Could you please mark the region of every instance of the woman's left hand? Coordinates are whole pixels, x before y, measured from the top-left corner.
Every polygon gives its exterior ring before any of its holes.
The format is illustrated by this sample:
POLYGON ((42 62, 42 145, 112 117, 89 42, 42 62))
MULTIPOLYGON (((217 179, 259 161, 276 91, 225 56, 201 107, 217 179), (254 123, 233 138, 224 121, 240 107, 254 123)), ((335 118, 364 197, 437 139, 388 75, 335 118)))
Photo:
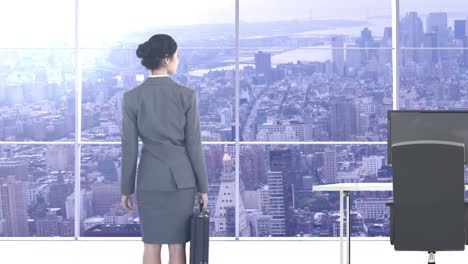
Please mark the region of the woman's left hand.
POLYGON ((124 208, 130 211, 133 210, 133 199, 132 195, 122 195, 122 199, 121 201, 123 208, 124 208))

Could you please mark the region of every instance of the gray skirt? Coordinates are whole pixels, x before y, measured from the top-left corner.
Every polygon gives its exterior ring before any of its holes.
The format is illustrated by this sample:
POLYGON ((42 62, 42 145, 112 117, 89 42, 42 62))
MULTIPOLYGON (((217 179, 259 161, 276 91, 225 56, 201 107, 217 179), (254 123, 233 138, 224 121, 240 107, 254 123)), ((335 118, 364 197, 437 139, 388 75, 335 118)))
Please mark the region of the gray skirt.
POLYGON ((194 186, 193 188, 184 188, 173 191, 159 191, 137 190, 138 211, 140 222, 140 228, 142 236, 142 242, 150 244, 184 244, 190 240, 190 220, 193 213, 194 205, 196 197, 196 190, 194 186))

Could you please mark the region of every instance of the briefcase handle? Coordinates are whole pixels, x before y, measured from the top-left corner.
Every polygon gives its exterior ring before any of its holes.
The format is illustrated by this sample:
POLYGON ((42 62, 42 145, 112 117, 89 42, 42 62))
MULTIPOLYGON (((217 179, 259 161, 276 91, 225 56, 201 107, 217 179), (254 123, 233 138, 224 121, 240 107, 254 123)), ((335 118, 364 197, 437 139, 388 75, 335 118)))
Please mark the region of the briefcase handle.
POLYGON ((202 203, 199 203, 199 213, 200 211, 199 215, 202 216, 209 217, 210 213, 211 212, 207 209, 209 208, 204 208, 202 203))

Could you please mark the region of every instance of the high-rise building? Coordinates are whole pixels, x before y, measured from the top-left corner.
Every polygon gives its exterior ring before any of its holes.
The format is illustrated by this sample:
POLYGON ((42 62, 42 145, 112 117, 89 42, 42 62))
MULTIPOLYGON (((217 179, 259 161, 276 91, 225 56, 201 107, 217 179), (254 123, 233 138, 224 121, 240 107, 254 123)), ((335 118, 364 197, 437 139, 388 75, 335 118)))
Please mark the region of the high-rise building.
MULTIPOLYGON (((403 18, 400 23, 400 47, 408 47, 419 48, 423 43, 424 38, 423 23, 419 16, 417 12, 409 12, 403 18)), ((413 49, 402 50, 402 64, 405 65, 405 64, 418 61, 418 51, 413 49)))
POLYGON ((266 184, 266 176, 265 151, 262 147, 251 145, 249 146, 241 146, 240 165, 240 178, 245 185, 246 190, 256 190, 262 186, 266 184))
POLYGON ((440 50, 436 48, 438 44, 438 38, 436 33, 425 33, 424 36, 424 47, 429 48, 435 48, 433 49, 428 49, 422 50, 420 51, 424 54, 423 57, 423 61, 426 63, 430 64, 435 63, 439 61, 439 56, 440 50))
POLYGON ((357 45, 347 45, 346 54, 346 68, 349 70, 355 69, 360 67, 361 65, 361 51, 357 45))
POLYGON ((264 79, 264 80, 267 84, 271 84, 272 80, 272 73, 271 54, 269 53, 265 53, 262 51, 258 51, 255 55, 255 66, 257 78, 264 79))
POLYGON ((447 13, 445 12, 437 12, 435 13, 429 13, 429 14, 426 19, 426 33, 435 33, 437 36, 437 47, 446 47, 448 43, 448 22, 447 13))
POLYGON ((387 42, 387 41, 391 41, 392 39, 392 28, 390 27, 385 27, 384 30, 383 40, 387 42))
MULTIPOLYGON (((274 149, 270 151, 270 171, 277 172, 282 172, 282 178, 284 210, 286 222, 287 223, 291 221, 293 217, 292 210, 293 212, 293 185, 298 186, 299 182, 297 180, 295 170, 293 163, 292 153, 290 148, 283 149, 274 149)), ((286 225, 286 236, 295 236, 295 227, 291 225, 286 225)), ((270 200, 270 206, 272 206, 271 203, 272 200, 270 200)), ((273 177, 279 177, 278 175, 273 177)))
POLYGON ((423 27, 423 23, 419 16, 417 12, 409 12, 403 18, 400 23, 400 45, 403 47, 420 47, 423 42, 423 33, 424 35, 423 27))
MULTIPOLYGON (((80 205, 80 221, 82 221, 92 216, 92 192, 85 189, 82 189, 80 193, 81 200, 80 205)), ((75 214, 74 207, 75 209, 74 197, 75 193, 72 193, 67 197, 66 202, 66 218, 69 219, 73 219, 75 214)))
POLYGON ((343 97, 339 97, 334 99, 330 103, 330 138, 333 140, 354 140, 356 135, 358 122, 359 112, 356 108, 356 105, 353 99, 347 99, 343 97))
POLYGON ((74 165, 74 151, 72 147, 66 146, 55 145, 47 146, 46 158, 48 167, 52 170, 72 170, 74 165))
POLYGON ((97 168, 100 173, 104 176, 105 181, 110 182, 116 182, 118 181, 118 177, 117 168, 114 162, 110 157, 104 157, 106 156, 98 158, 97 163, 97 168))
POLYGON ((323 157, 322 179, 325 183, 332 184, 336 183, 338 168, 336 149, 333 147, 329 147, 324 150, 323 157))
POLYGON ((344 37, 342 36, 336 36, 332 37, 332 45, 333 51, 332 49, 332 54, 333 72, 336 74, 341 76, 344 75, 344 37))
POLYGON ((28 220, 27 209, 27 205, 25 189, 22 182, 16 180, 16 176, 12 175, 9 175, 4 183, 0 184, 0 218, 6 219, 6 236, 13 236, 18 237, 29 236, 28 220))
MULTIPOLYGON (((36 235, 45 237, 52 236, 60 236, 59 229, 59 223, 61 219, 61 216, 56 215, 56 211, 51 211, 49 210, 44 217, 40 217, 40 218, 35 220, 36 228, 36 235)), ((47 208, 49 209, 53 209, 55 210, 57 208, 47 208)))
POLYGON ((466 36, 466 30, 467 20, 455 20, 454 23, 454 36, 455 38, 460 40, 464 40, 466 36))
POLYGON ((49 196, 49 202, 50 206, 55 208, 59 208, 62 209, 58 212, 61 216, 65 217, 66 208, 65 203, 66 203, 66 199, 73 191, 74 187, 73 183, 68 183, 64 182, 64 180, 63 175, 58 175, 57 177, 57 181, 53 183, 50 187, 49 196))
MULTIPOLYGON (((216 202, 213 219, 215 225, 214 228, 214 235, 219 236, 233 236, 234 226, 235 225, 234 216, 236 192, 235 172, 233 168, 234 164, 228 151, 228 146, 224 145, 223 166, 223 170, 220 179, 220 185, 216 202)), ((250 236, 250 230, 247 224, 247 217, 245 208, 242 197, 242 194, 239 198, 239 207, 236 209, 239 210, 239 236, 250 236)), ((240 185, 240 193, 243 194, 243 184, 240 185)))
POLYGON ((369 60, 376 56, 377 52, 377 50, 373 49, 367 49, 369 48, 373 48, 377 47, 377 46, 372 35, 372 32, 366 26, 361 32, 361 36, 359 40, 358 41, 359 47, 363 48, 360 50, 361 54, 361 63, 363 66, 367 64, 369 60))
POLYGON ((269 208, 268 215, 271 215, 271 222, 270 231, 272 236, 286 236, 286 208, 284 207, 285 203, 285 198, 284 185, 285 185, 283 173, 280 171, 268 171, 267 173, 269 196, 270 199, 269 204, 269 208))
POLYGON ((380 156, 371 156, 369 157, 363 157, 363 161, 362 159, 364 169, 369 175, 376 176, 379 170, 382 166, 384 157, 380 156))
POLYGON ((116 203, 120 203, 121 196, 120 195, 120 185, 117 183, 95 183, 91 185, 92 196, 93 198, 93 216, 99 215, 102 216, 109 211, 112 206, 116 203))

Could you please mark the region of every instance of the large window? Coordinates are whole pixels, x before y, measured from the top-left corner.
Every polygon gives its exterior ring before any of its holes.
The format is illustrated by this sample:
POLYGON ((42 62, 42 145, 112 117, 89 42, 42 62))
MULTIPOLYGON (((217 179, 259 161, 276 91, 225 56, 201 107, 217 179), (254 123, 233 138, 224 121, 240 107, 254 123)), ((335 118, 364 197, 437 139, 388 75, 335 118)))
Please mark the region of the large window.
POLYGON ((74 199, 74 185, 75 177, 74 162, 75 158, 73 145, 67 144, 1 144, 0 149, 0 177, 1 181, 0 190, 0 236, 27 237, 47 237, 51 236, 66 237, 74 237, 75 206, 74 199))
MULTIPOLYGON (((312 192, 312 185, 345 182, 388 182, 392 180, 391 167, 386 165, 387 111, 393 109, 467 109, 468 61, 468 10, 462 1, 385 0, 381 1, 357 0, 291 0, 286 2, 273 0, 159 1, 142 0, 113 2, 84 0, 44 1, 21 0, 14 3, 0 4, 1 36, 0 53, 0 236, 82 237, 139 236, 139 217, 137 211, 127 212, 120 205, 121 117, 122 93, 140 84, 149 75, 135 54, 136 47, 154 34, 165 33, 174 37, 180 49, 180 61, 177 74, 170 77, 197 92, 205 157, 209 183, 211 237, 305 237, 338 236, 338 192, 312 192), (391 25, 398 25, 398 32, 391 25)), ((384 204, 392 195, 387 192, 360 192, 352 195, 352 236, 388 236, 388 211, 384 204)))
POLYGON ((468 51, 467 47, 468 35, 468 8, 459 1, 454 0, 441 2, 440 1, 400 0, 400 7, 400 68, 400 108, 405 109, 467 109, 466 94, 468 67, 468 51))

